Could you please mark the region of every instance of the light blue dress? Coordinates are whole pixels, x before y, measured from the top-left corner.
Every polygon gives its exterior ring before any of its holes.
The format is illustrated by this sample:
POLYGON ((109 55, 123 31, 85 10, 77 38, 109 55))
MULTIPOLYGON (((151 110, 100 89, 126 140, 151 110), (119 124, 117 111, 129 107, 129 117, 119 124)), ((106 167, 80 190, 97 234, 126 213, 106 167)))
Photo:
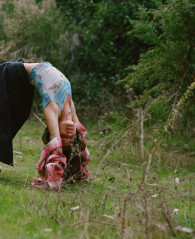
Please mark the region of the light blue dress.
POLYGON ((60 106, 61 110, 63 110, 64 104, 65 99, 67 95, 70 95, 71 99, 71 103, 72 101, 72 96, 71 85, 67 78, 60 71, 54 67, 53 67, 51 63, 47 62, 37 64, 31 71, 30 76, 30 81, 38 90, 41 96, 43 105, 43 111, 47 105, 52 101, 54 101, 60 106))

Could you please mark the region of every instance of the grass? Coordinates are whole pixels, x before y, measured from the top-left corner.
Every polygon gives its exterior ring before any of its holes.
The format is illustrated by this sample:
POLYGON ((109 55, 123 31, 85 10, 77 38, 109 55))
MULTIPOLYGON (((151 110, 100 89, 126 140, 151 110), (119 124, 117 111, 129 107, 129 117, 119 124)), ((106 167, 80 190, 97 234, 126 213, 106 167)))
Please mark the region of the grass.
MULTIPOLYGON (((0 175, 0 238, 12 239, 45 238, 133 238, 156 238, 193 238, 194 232, 184 232, 182 228, 186 227, 193 230, 195 226, 195 220, 194 167, 193 154, 182 150, 182 145, 179 141, 179 149, 173 151, 167 146, 172 143, 170 138, 162 140, 162 147, 158 148, 149 171, 147 184, 141 184, 147 160, 147 149, 144 160, 140 158, 140 147, 135 126, 128 132, 120 127, 114 132, 115 125, 112 121, 111 131, 100 135, 106 124, 91 123, 87 125, 89 133, 87 138, 89 150, 93 159, 89 165, 91 174, 89 182, 68 185, 59 192, 38 189, 30 187, 33 177, 37 177, 37 165, 41 151, 44 145, 41 141, 43 126, 38 122, 30 120, 25 124, 14 140, 14 151, 22 152, 23 156, 14 152, 14 168, 1 163, 2 171, 0 175), (174 181, 179 178, 179 185, 174 181)), ((153 141, 153 137, 149 130, 145 136, 145 147, 150 149, 153 141)), ((192 141, 189 147, 193 152, 192 141)), ((186 150, 187 141, 184 146, 186 150)))

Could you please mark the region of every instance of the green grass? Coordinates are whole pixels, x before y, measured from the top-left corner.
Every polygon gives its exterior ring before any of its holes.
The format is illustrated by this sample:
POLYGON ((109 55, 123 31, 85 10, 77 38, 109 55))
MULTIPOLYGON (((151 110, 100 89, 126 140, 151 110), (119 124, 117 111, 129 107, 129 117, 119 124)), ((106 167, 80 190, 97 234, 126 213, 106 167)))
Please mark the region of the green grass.
MULTIPOLYGON (((195 228, 195 204, 193 167, 194 167, 193 157, 180 148, 173 152, 167 144, 182 145, 179 138, 175 144, 170 138, 162 140, 164 147, 158 148, 148 175, 148 185, 141 184, 143 176, 143 169, 146 165, 147 159, 147 149, 144 161, 140 158, 139 141, 134 128, 124 137, 125 130, 121 131, 118 126, 118 132, 114 132, 114 122, 110 122, 112 129, 110 133, 100 135, 103 126, 93 122, 88 124, 89 133, 87 139, 92 160, 89 166, 91 174, 89 182, 68 185, 60 192, 36 189, 30 186, 33 178, 38 176, 37 165, 41 151, 44 145, 41 140, 43 129, 42 125, 35 121, 27 121, 14 140, 14 151, 23 152, 22 156, 14 152, 14 168, 1 163, 2 171, 0 175, 0 238, 12 239, 45 238, 137 238, 193 238, 193 233, 187 233, 176 230, 176 226, 195 228), (179 185, 174 182, 177 176, 180 181, 179 185), (76 211, 72 210, 76 206, 80 206, 76 211), (177 213, 173 213, 173 209, 179 209, 177 213), (113 146, 117 140, 119 142, 113 146)), ((145 140, 145 147, 149 149, 152 147, 153 137, 148 130, 145 140)), ((188 141, 184 140, 186 146, 188 141)))

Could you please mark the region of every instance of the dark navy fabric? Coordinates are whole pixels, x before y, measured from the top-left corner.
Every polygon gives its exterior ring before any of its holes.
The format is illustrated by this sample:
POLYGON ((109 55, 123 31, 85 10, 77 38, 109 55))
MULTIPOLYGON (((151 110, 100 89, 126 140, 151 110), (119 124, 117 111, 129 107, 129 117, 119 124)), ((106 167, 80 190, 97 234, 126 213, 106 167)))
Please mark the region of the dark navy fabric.
POLYGON ((29 117, 32 105, 34 93, 34 87, 30 84, 28 75, 24 67, 22 59, 16 62, 7 62, 0 64, 0 161, 9 165, 13 165, 13 156, 12 141, 16 134, 22 126, 27 119, 29 117))

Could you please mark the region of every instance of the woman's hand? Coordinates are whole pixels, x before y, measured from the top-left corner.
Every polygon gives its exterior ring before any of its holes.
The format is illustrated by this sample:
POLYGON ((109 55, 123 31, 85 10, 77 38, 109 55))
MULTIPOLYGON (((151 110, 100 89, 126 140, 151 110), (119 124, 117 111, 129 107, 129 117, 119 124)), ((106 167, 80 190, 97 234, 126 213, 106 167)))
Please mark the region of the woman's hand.
POLYGON ((74 137, 76 134, 76 128, 75 123, 71 120, 65 120, 60 122, 59 123, 59 129, 63 147, 68 147, 73 143, 74 137))

